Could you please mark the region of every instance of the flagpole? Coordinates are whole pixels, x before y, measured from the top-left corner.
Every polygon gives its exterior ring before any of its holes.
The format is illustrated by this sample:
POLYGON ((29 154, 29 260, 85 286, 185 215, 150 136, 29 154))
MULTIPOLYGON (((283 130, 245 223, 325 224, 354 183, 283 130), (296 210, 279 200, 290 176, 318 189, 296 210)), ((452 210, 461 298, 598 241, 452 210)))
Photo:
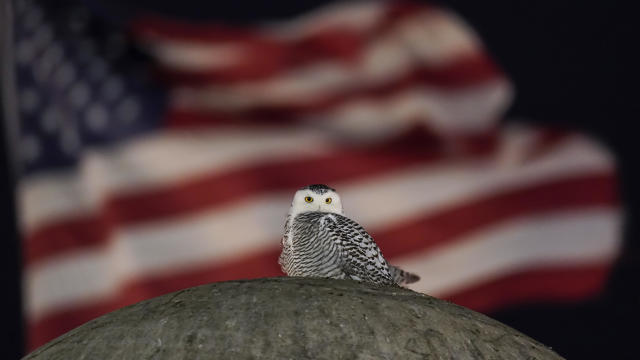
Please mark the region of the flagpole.
POLYGON ((22 309, 21 270, 21 248, 17 228, 16 203, 15 192, 19 166, 19 123, 17 105, 15 69, 13 59, 13 12, 11 0, 0 0, 0 106, 0 121, 2 125, 4 154, 1 158, 0 166, 2 173, 0 180, 1 194, 0 202, 4 204, 7 215, 2 218, 2 232, 4 236, 4 251, 0 261, 2 273, 1 281, 6 292, 2 303, 4 316, 0 333, 4 341, 1 352, 4 358, 19 358, 24 355, 24 325, 22 309))
POLYGON ((19 170, 19 123, 18 118, 15 74, 14 70, 13 43, 13 31, 12 5, 10 0, 0 0, 1 5, 0 12, 3 26, 0 29, 0 33, 1 51, 3 55, 0 59, 0 66, 2 70, 2 107, 3 111, 2 116, 4 119, 3 123, 5 134, 5 149, 9 163, 10 176, 13 182, 16 178, 19 170))

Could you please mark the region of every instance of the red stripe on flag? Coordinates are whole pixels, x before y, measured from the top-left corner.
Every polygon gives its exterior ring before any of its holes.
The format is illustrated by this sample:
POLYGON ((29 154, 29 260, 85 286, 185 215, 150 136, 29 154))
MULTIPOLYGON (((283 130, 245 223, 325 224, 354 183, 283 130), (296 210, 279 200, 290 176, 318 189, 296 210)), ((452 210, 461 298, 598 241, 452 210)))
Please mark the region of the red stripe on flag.
MULTIPOLYGON (((371 91, 378 91, 399 86, 395 84, 421 83, 425 85, 453 89, 478 84, 493 78, 502 78, 503 74, 487 54, 481 53, 465 54, 442 64, 428 66, 420 64, 415 64, 416 67, 393 79, 390 83, 373 86, 371 91)), ((229 85, 237 82, 256 81, 271 79, 279 75, 282 69, 287 64, 283 63, 266 64, 262 62, 258 63, 244 61, 223 69, 204 71, 174 71, 166 68, 161 72, 167 81, 174 82, 182 86, 205 87, 209 85, 229 85)), ((367 90, 362 86, 355 86, 353 92, 367 90)))
MULTIPOLYGON (((116 297, 87 305, 80 305, 50 314, 28 325, 28 347, 30 351, 50 340, 92 319, 119 308, 156 296, 180 289, 203 284, 231 279, 260 277, 253 271, 260 269, 260 276, 276 276, 280 274, 277 264, 278 251, 256 257, 251 257, 230 266, 218 266, 208 269, 176 275, 170 275, 133 283, 123 287, 116 297)), ((499 307, 531 301, 556 300, 578 300, 592 295, 601 290, 610 268, 610 264, 576 266, 572 268, 559 268, 537 269, 506 276, 495 280, 445 297, 450 301, 480 311, 490 311, 499 307)))
POLYGON ((596 295, 603 287, 609 275, 611 268, 611 263, 604 263, 571 267, 553 267, 526 271, 502 277, 475 285, 471 288, 442 297, 457 304, 481 312, 490 312, 509 305, 539 302, 573 302, 596 295))

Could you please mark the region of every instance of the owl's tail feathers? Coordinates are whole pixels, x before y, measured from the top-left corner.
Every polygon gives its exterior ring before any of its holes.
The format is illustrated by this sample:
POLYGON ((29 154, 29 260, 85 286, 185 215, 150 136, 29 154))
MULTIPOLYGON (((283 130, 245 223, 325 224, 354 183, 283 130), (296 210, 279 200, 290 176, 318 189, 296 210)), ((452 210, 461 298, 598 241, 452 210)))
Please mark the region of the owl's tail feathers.
POLYGON ((389 265, 389 269, 394 280, 398 285, 415 283, 420 280, 420 277, 417 275, 403 270, 393 265, 389 265))

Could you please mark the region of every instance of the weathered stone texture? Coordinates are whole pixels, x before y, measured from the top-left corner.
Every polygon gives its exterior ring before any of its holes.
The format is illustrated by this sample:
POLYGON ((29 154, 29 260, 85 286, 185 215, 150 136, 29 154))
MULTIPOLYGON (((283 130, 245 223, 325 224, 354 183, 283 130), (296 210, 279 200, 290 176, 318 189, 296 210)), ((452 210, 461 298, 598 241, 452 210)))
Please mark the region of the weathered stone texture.
POLYGON ((73 330, 45 345, 26 357, 28 359, 308 359, 562 359, 557 354, 534 340, 485 316, 453 304, 398 287, 377 287, 348 280, 283 278, 215 283, 180 291, 138 303, 110 313, 73 330))

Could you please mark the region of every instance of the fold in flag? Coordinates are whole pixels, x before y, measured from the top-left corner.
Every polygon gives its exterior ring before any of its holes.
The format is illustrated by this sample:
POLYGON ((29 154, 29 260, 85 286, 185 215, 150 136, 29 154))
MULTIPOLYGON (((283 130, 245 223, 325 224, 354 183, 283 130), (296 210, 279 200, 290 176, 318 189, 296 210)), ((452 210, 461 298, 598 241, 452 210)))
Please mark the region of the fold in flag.
POLYGON ((24 299, 30 350, 105 312, 151 297, 208 282, 282 275, 277 262, 284 220, 293 192, 309 183, 326 183, 340 191, 348 215, 362 224, 375 238, 385 256, 397 265, 422 277, 412 288, 484 312, 523 302, 579 300, 600 291, 620 247, 620 219, 613 159, 604 149, 580 134, 547 129, 498 126, 513 95, 509 81, 489 57, 476 35, 454 13, 424 4, 371 2, 336 4, 290 20, 241 26, 209 22, 194 23, 150 16, 138 17, 119 30, 78 3, 61 6, 25 0, 14 2, 14 48, 20 152, 19 217, 24 253, 24 299))

